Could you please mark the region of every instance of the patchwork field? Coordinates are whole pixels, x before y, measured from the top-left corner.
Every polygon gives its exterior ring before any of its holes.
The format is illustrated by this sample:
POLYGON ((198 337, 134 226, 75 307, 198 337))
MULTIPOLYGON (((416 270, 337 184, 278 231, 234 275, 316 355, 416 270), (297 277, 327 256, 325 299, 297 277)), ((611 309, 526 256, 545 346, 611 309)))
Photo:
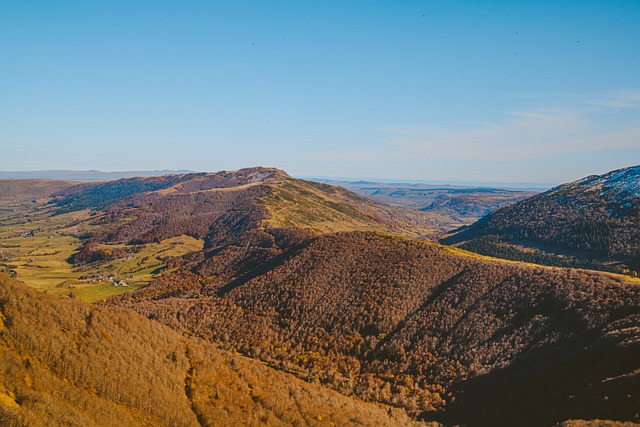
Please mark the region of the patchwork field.
POLYGON ((69 296, 91 302, 132 290, 138 289, 148 284, 152 278, 167 271, 165 261, 169 257, 174 257, 201 250, 204 242, 188 236, 179 236, 156 243, 137 245, 116 245, 102 244, 98 247, 108 253, 120 254, 112 259, 75 266, 71 260, 81 246, 80 236, 100 230, 100 215, 88 210, 58 215, 53 215, 52 208, 40 201, 6 203, 0 206, 0 270, 13 275, 33 287, 54 295, 69 296))

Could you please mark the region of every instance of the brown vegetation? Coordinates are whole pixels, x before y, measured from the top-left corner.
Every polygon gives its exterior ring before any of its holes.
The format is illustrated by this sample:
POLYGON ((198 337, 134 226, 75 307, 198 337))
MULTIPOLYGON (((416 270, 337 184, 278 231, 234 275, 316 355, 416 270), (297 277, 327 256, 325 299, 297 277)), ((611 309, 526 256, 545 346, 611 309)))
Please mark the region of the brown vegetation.
POLYGON ((444 244, 458 244, 465 249, 488 255, 517 260, 569 267, 580 267, 621 272, 640 271, 640 195, 623 182, 611 182, 618 174, 625 174, 628 180, 637 180, 640 173, 640 166, 610 173, 602 176, 590 177, 578 182, 564 185, 496 211, 469 227, 443 240, 444 244))
MULTIPOLYGON (((110 304, 128 306, 151 318, 257 358, 306 379, 328 385, 345 394, 402 407, 423 417, 479 425, 506 425, 526 415, 529 424, 551 423, 586 413, 579 408, 592 407, 594 416, 631 419, 638 401, 636 377, 638 346, 633 340, 638 327, 639 287, 618 278, 585 271, 526 267, 451 254, 436 245, 363 233, 342 233, 319 237, 259 267, 260 271, 231 274, 231 264, 223 263, 226 277, 196 275, 200 259, 184 265, 182 274, 161 278, 137 293, 112 299, 110 304), (493 396, 501 390, 511 390, 501 401, 514 400, 514 406, 528 404, 517 412, 498 406, 499 399, 482 399, 480 395, 493 396), (607 405, 596 405, 603 393, 608 393, 607 405), (609 365, 602 365, 604 354, 609 365), (530 392, 515 392, 522 387, 530 392)), ((217 262, 215 255, 206 261, 217 262)))
POLYGON ((80 303, 40 299, 13 286, 2 298, 8 348, 20 357, 6 363, 11 384, 1 396, 11 420, 37 420, 64 415, 46 412, 68 400, 77 418, 100 424, 96 414, 112 414, 111 404, 117 403, 121 423, 180 424, 182 419, 202 424, 320 424, 330 420, 340 426, 371 420, 380 425, 392 424, 385 413, 364 410, 362 418, 330 409, 337 405, 357 409, 345 398, 316 387, 323 384, 343 394, 404 409, 416 418, 468 425, 551 425, 569 419, 637 420, 640 348, 640 289, 633 279, 583 270, 548 268, 501 261, 387 233, 405 233, 404 226, 395 225, 393 212, 336 187, 296 180, 275 169, 253 168, 238 171, 125 180, 74 187, 60 193, 53 203, 58 211, 93 208, 82 226, 83 245, 72 259, 82 268, 131 255, 135 244, 161 241, 185 234, 205 241, 204 249, 161 257, 164 270, 145 288, 107 300, 99 310, 80 303), (35 388, 20 356, 33 355, 39 376, 50 383, 35 388), (130 308, 173 329, 148 321, 121 307, 130 308), (101 399, 74 397, 79 388, 101 399), (100 366, 111 366, 116 379, 100 372, 100 366), (287 372, 316 385, 305 384, 271 368, 287 372), (17 397, 37 391, 42 400, 17 397), (321 234, 342 229, 366 231, 321 234), (263 361, 265 367, 233 352, 263 361), (64 395, 50 392, 66 387, 71 387, 64 395), (231 352, 221 353, 213 344, 231 352))
POLYGON ((5 275, 0 275, 0 355, 2 370, 0 374, 0 424, 8 426, 46 426, 163 425, 167 426, 198 425, 210 426, 217 425, 237 426, 346 425, 418 425, 401 411, 356 401, 299 380, 243 357, 219 350, 206 343, 187 338, 157 323, 124 309, 99 309, 80 302, 49 297, 29 289, 5 275))

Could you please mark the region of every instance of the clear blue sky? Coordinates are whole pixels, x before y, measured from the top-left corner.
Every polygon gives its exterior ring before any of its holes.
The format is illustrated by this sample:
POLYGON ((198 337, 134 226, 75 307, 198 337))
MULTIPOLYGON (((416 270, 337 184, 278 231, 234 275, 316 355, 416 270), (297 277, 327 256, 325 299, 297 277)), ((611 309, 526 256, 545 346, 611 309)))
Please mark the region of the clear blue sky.
POLYGON ((314 1, 19 1, 0 1, 0 170, 77 169, 121 170, 184 169, 214 171, 255 165, 276 166, 294 175, 304 175, 462 181, 543 182, 557 183, 640 163, 640 1, 314 1))

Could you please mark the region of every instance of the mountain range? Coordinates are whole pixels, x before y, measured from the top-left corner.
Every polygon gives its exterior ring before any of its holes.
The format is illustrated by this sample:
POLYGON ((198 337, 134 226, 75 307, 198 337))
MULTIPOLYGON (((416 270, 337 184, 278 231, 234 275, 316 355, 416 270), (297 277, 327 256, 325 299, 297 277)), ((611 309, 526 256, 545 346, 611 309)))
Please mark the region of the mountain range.
POLYGON ((440 245, 420 238, 433 231, 409 209, 377 202, 332 185, 296 179, 277 169, 259 167, 214 173, 180 174, 58 186, 4 204, 0 213, 0 247, 4 271, 49 294, 96 301, 94 305, 37 294, 7 276, 2 279, 3 345, 12 361, 2 377, 4 418, 17 425, 60 423, 75 425, 100 424, 116 402, 121 419, 133 424, 190 425, 274 424, 293 425, 385 425, 436 422, 446 425, 490 426, 539 426, 579 420, 639 421, 640 286, 629 270, 626 276, 583 269, 553 267, 491 257, 467 251, 489 231, 518 228, 502 224, 515 220, 533 241, 570 249, 576 261, 633 264, 633 237, 637 231, 637 167, 561 186, 500 209, 444 240, 462 247, 440 245), (571 249, 570 242, 590 237, 573 231, 578 214, 588 219, 580 229, 593 226, 594 243, 611 231, 626 230, 632 238, 613 240, 608 254, 582 256, 581 247, 571 249), (69 418, 46 407, 59 407, 68 400, 72 408, 91 408, 69 418), (95 373, 111 357, 118 362, 108 383, 95 373), (141 385, 158 383, 163 393, 140 393, 141 385), (136 366, 162 366, 155 377, 136 366), (159 399, 175 402, 176 413, 159 399), (598 228, 605 221, 616 227, 598 228), (86 359, 83 351, 97 353, 86 359), (35 371, 43 381, 34 383, 35 371))

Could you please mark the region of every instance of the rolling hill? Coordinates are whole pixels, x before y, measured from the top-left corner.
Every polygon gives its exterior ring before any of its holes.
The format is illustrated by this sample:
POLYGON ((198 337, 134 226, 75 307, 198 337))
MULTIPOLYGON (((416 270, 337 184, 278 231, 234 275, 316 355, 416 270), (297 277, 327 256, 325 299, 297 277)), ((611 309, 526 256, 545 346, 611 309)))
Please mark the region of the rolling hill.
POLYGON ((29 201, 47 198, 57 192, 76 184, 76 183, 68 181, 56 180, 30 179, 0 179, 0 205, 4 205, 19 202, 29 201))
MULTIPOLYGON (((257 167, 233 171, 124 179, 96 184, 80 184, 54 194, 54 202, 59 212, 78 211, 89 208, 103 210, 115 216, 125 213, 131 222, 110 233, 109 240, 126 243, 135 239, 145 241, 183 234, 207 240, 207 245, 214 245, 220 229, 240 235, 257 228, 290 226, 307 229, 315 233, 338 231, 345 229, 389 231, 397 228, 391 218, 393 210, 338 187, 292 178, 281 170, 257 167)), ((418 235, 415 231, 403 229, 406 234, 418 235)))
POLYGON ((565 184, 507 207, 501 208, 472 225, 457 232, 441 241, 446 244, 452 244, 483 254, 550 265, 590 268, 635 274, 640 270, 640 166, 634 166, 598 176, 590 176, 575 182, 565 184))

